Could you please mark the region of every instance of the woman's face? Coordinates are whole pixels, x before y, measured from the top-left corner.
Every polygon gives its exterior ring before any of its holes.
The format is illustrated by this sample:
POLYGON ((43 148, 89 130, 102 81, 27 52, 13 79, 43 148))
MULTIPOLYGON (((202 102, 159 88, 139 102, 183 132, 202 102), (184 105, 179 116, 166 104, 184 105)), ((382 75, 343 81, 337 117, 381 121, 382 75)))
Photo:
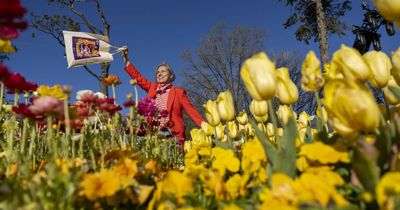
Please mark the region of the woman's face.
POLYGON ((160 83, 170 83, 171 77, 171 75, 166 66, 161 66, 157 69, 156 78, 157 82, 160 83))

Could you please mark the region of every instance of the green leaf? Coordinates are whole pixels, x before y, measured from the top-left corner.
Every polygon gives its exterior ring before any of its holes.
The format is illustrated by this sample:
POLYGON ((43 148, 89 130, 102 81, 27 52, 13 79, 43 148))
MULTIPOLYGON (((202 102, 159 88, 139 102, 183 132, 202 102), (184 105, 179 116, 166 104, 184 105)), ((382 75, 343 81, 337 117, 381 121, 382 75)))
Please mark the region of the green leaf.
POLYGON ((398 100, 400 100, 400 87, 392 86, 388 86, 389 90, 395 95, 398 100))
POLYGON ((223 142, 219 140, 215 139, 212 140, 212 142, 216 145, 214 146, 220 147, 224 149, 229 149, 235 151, 234 146, 233 148, 232 144, 230 144, 230 142, 226 141, 228 142, 223 142))
POLYGON ((274 169, 274 163, 276 162, 277 156, 277 150, 275 146, 268 140, 266 135, 258 128, 256 123, 253 119, 249 119, 249 121, 253 127, 255 131, 256 136, 257 136, 264 148, 265 153, 268 158, 268 160, 272 165, 274 169))
POLYGON ((278 151, 278 158, 276 161, 275 167, 274 167, 276 172, 277 171, 284 173, 289 176, 293 178, 295 177, 296 163, 296 155, 297 155, 295 142, 297 137, 297 128, 296 123, 294 118, 290 118, 284 129, 281 147, 278 151))
POLYGON ((358 148, 354 148, 353 160, 352 161, 352 166, 358 178, 362 184, 365 189, 372 194, 375 195, 375 185, 378 183, 379 179, 379 175, 378 168, 374 162, 367 157, 365 153, 358 148))

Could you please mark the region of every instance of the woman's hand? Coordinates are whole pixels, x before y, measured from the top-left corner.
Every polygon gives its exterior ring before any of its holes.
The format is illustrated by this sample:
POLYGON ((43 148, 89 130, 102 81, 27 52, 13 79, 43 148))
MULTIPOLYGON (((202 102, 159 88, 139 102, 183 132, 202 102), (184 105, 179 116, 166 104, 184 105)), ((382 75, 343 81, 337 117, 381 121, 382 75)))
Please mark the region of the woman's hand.
POLYGON ((128 65, 129 60, 128 57, 128 48, 126 48, 126 49, 122 51, 122 55, 125 66, 128 65))

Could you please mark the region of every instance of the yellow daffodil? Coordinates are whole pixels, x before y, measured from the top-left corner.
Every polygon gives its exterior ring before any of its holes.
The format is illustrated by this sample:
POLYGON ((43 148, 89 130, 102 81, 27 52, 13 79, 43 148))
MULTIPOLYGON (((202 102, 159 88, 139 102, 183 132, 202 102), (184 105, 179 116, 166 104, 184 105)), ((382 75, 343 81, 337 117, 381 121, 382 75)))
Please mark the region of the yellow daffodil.
POLYGON ((243 80, 244 84, 249 92, 253 99, 258 100, 269 100, 275 97, 276 91, 276 80, 275 65, 267 56, 263 51, 253 56, 245 61, 241 69, 240 73, 243 80))
POLYGON ((342 79, 336 79, 328 82, 324 89, 324 93, 325 97, 323 102, 327 110, 329 118, 335 130, 341 134, 346 136, 347 135, 354 134, 354 132, 364 131, 366 132, 374 130, 379 124, 379 109, 371 92, 364 85, 351 81, 346 81, 342 79))
POLYGON ((348 47, 344 45, 341 45, 340 49, 334 53, 332 61, 330 65, 330 71, 339 72, 344 75, 345 78, 350 80, 365 81, 369 78, 369 70, 370 72, 368 65, 364 61, 360 53, 356 49, 348 47))
POLYGON ((302 69, 301 71, 302 75, 302 79, 301 83, 303 91, 316 91, 320 89, 324 84, 324 79, 322 76, 320 68, 320 62, 313 51, 309 51, 302 65, 302 69))
POLYGON ((51 96, 56 98, 60 100, 64 100, 66 98, 66 94, 64 94, 61 86, 60 85, 48 86, 46 85, 42 85, 38 87, 36 91, 39 96, 51 96))
POLYGON ((234 156, 234 154, 233 150, 220 148, 221 147, 216 147, 212 149, 212 156, 216 158, 215 159, 212 163, 212 168, 217 170, 222 174, 220 175, 224 175, 226 170, 228 170, 232 172, 236 172, 238 171, 240 166, 240 162, 239 159, 234 156))
POLYGON ((190 193, 194 192, 193 183, 192 179, 184 174, 178 171, 171 170, 169 171, 168 171, 166 176, 164 180, 163 181, 163 191, 164 193, 173 195, 177 198, 179 203, 183 203, 184 201, 184 196, 190 193))
POLYGON ((229 134, 228 132, 229 138, 233 139, 237 137, 238 135, 238 127, 235 121, 232 121, 228 122, 228 128, 229 134))
POLYGON ((282 67, 283 68, 278 68, 276 72, 277 78, 277 96, 279 100, 282 104, 290 105, 296 102, 299 96, 299 95, 297 87, 290 78, 288 68, 282 67))
POLYGON ((379 209, 395 209, 395 196, 399 197, 400 193, 400 172, 389 172, 384 175, 376 186, 376 190, 375 188, 377 201, 381 208, 379 209))
POLYGON ((391 73, 395 80, 397 84, 400 84, 400 48, 397 48, 399 49, 395 52, 392 52, 392 66, 391 73))
POLYGON ((372 0, 380 14, 388 21, 395 22, 399 25, 400 19, 400 2, 396 0, 372 0))
POLYGON ((204 105, 203 106, 205 110, 205 112, 206 118, 209 124, 213 126, 217 126, 220 123, 221 119, 219 115, 218 109, 217 102, 212 100, 208 100, 206 104, 204 105))
POLYGON ((246 112, 244 111, 240 111, 236 118, 236 120, 242 125, 244 125, 248 123, 248 117, 246 112))
POLYGON ((10 40, 5 40, 0 38, 0 53, 11 53, 15 52, 15 48, 12 45, 10 40))
POLYGON ((235 116, 235 112, 234 103, 231 92, 227 91, 226 91, 219 94, 216 101, 217 101, 218 111, 219 115, 221 119, 227 122, 232 120, 235 116))
POLYGON ((382 88, 386 86, 388 82, 390 75, 390 73, 392 66, 391 62, 388 56, 384 53, 380 51, 369 51, 363 55, 363 58, 369 67, 370 71, 370 77, 371 85, 376 88, 382 88))

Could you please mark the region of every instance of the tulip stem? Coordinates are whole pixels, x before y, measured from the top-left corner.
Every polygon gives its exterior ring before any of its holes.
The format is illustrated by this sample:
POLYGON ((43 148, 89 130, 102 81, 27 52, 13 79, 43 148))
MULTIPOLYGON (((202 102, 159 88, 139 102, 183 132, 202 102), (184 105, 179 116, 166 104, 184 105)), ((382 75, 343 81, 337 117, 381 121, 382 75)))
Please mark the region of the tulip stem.
POLYGON ((0 111, 1 111, 3 103, 4 91, 4 86, 3 82, 0 82, 1 86, 0 93, 0 111))
POLYGON ((384 101, 387 113, 388 119, 389 121, 391 118, 391 117, 389 105, 387 101, 385 92, 383 91, 382 91, 384 98, 383 96, 384 100, 384 101))
POLYGON ((278 130, 278 125, 277 118, 274 111, 272 103, 272 100, 268 100, 268 109, 270 113, 271 119, 274 129, 275 139, 275 141, 279 146, 280 144, 278 130))
POLYGON ((323 126, 323 128, 326 129, 325 121, 324 116, 322 109, 322 105, 321 101, 319 97, 319 91, 314 91, 315 99, 316 97, 317 106, 320 110, 321 114, 320 112, 320 116, 323 126))

